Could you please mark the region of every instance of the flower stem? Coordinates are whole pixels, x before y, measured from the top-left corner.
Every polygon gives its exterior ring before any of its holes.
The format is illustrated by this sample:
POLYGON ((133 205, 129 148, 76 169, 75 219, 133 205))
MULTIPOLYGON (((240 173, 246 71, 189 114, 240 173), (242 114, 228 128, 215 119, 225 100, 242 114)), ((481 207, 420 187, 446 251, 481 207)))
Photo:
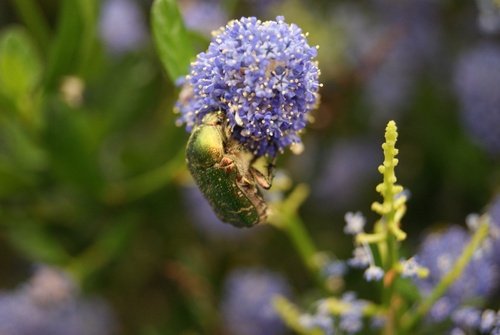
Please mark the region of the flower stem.
POLYGON ((402 330, 406 333, 410 332, 415 325, 420 321, 422 317, 426 315, 435 302, 444 294, 453 283, 460 276, 471 259, 475 250, 477 250, 480 245, 488 235, 489 229, 489 224, 483 220, 468 244, 463 250, 460 256, 457 260, 452 270, 445 275, 441 279, 429 296, 428 296, 412 311, 403 316, 402 323, 402 330))
POLYGON ((317 272, 317 268, 313 261, 315 255, 317 251, 314 245, 310 236, 305 229, 303 221, 297 213, 283 213, 283 216, 287 223, 285 230, 290 239, 298 251, 305 265, 313 272, 317 272))
POLYGON ((269 219, 269 223, 283 230, 288 236, 307 268, 319 278, 319 268, 314 261, 314 256, 318 254, 318 251, 311 237, 305 227, 304 223, 298 214, 298 207, 302 204, 309 194, 309 188, 304 184, 299 184, 283 203, 279 204, 278 208, 274 208, 271 216, 269 219))

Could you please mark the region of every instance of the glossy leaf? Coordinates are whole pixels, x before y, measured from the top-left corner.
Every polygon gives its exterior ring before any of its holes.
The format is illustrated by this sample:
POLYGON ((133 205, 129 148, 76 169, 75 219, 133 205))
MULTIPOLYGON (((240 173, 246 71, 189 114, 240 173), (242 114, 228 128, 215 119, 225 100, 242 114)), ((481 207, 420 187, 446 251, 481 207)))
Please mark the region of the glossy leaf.
POLYGON ((172 82, 174 82, 180 77, 187 74, 190 62, 195 55, 189 36, 185 28, 182 17, 177 4, 176 0, 155 0, 152 7, 152 29, 156 47, 162 63, 172 82))

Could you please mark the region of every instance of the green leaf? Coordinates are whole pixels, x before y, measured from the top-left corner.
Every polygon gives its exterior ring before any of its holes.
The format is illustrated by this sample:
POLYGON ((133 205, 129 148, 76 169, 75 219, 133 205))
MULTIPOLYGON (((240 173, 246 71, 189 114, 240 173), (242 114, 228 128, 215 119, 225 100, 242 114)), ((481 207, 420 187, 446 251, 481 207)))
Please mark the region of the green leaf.
POLYGON ((19 251, 30 259, 36 262, 41 262, 53 264, 64 264, 69 260, 69 256, 59 242, 37 223, 28 221, 21 221, 10 227, 7 233, 10 242, 19 251))
POLYGON ((50 49, 45 80, 45 88, 49 90, 54 90, 58 88, 60 77, 64 75, 73 74, 78 68, 80 61, 79 52, 82 47, 82 42, 84 25, 82 15, 79 4, 73 0, 63 0, 60 10, 57 26, 57 34, 52 44, 50 49))
POLYGON ((46 168, 46 155, 43 149, 36 140, 36 137, 31 135, 22 124, 16 120, 6 118, 0 121, 0 142, 1 142, 6 155, 12 165, 15 166, 19 173, 26 172, 30 173, 34 172, 38 173, 46 168))
POLYGON ((128 248, 131 242, 136 237, 136 233, 139 221, 135 215, 129 217, 125 217, 117 223, 112 226, 105 228, 98 238, 86 249, 82 253, 75 257, 69 265, 71 272, 81 278, 83 278, 99 270, 117 258, 123 256, 124 249, 128 248))
POLYGON ((35 176, 29 174, 24 171, 20 171, 18 167, 13 164, 9 157, 5 157, 4 155, 0 155, 0 199, 9 198, 22 192, 27 188, 35 184, 35 176))
POLYGON ((0 37, 0 94, 19 112, 23 113, 31 109, 33 97, 33 92, 40 80, 42 72, 42 63, 32 40, 24 28, 18 27, 13 27, 6 30, 0 37))
POLYGON ((152 7, 152 29, 155 43, 160 59, 172 82, 175 82, 178 78, 187 74, 191 60, 195 55, 189 35, 186 30, 176 0, 155 0, 152 7))
POLYGON ((92 130, 88 124, 82 111, 72 109, 56 99, 54 99, 48 106, 48 117, 46 130, 44 138, 46 147, 52 164, 52 170, 55 171, 57 176, 70 183, 76 186, 81 190, 94 196, 98 196, 102 186, 103 182, 98 165, 97 154, 91 140, 92 130))
POLYGON ((42 11, 40 2, 35 0, 12 0, 11 2, 13 6, 16 10, 19 16, 22 20, 25 26, 29 29, 31 33, 36 39, 40 48, 44 51, 49 44, 50 39, 51 29, 48 21, 44 15, 43 11, 42 11))

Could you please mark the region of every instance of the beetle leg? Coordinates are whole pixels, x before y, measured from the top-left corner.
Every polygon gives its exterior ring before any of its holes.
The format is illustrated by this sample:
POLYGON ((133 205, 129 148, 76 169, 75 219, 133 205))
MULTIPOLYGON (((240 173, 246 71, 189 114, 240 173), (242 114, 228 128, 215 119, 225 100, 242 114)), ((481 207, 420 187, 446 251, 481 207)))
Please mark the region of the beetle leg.
MULTIPOLYGON (((265 189, 269 189, 272 185, 272 182, 275 164, 277 158, 275 157, 268 163, 267 168, 267 175, 265 175, 260 171, 256 168, 251 165, 249 169, 256 181, 261 187, 265 189)), ((252 164, 258 159, 255 156, 252 160, 251 164, 252 164)))
POLYGON ((263 188, 266 189, 270 189, 272 182, 268 175, 267 177, 263 174, 257 169, 251 166, 250 168, 250 172, 253 176, 254 177, 256 182, 263 188))
POLYGON ((224 169, 226 173, 231 173, 236 166, 233 159, 230 158, 226 156, 222 158, 220 164, 220 168, 224 169))
POLYGON ((249 179, 243 176, 238 174, 237 179, 239 182, 248 186, 249 185, 253 185, 254 183, 249 179))

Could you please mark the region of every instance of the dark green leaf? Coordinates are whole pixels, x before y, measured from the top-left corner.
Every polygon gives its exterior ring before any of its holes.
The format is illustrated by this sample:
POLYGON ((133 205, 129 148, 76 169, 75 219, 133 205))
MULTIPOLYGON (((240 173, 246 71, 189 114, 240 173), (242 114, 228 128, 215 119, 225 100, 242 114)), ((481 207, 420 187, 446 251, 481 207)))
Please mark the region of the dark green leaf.
POLYGON ((55 239, 37 223, 25 221, 19 222, 8 231, 8 237, 13 246, 30 259, 36 262, 41 262, 53 264, 64 264, 69 259, 69 255, 55 239))
POLYGON ((79 4, 73 0, 63 0, 59 15, 59 19, 57 29, 57 34, 51 46, 50 51, 45 82, 46 89, 51 90, 57 89, 61 75, 74 74, 74 70, 78 68, 79 60, 79 48, 81 48, 81 41, 83 34, 83 22, 79 4))
POLYGON ((94 195, 98 195, 102 186, 102 180, 99 170, 95 151, 92 147, 90 138, 91 130, 80 111, 73 110, 55 99, 49 105, 47 125, 45 136, 46 146, 49 154, 53 169, 58 176, 85 191, 94 195))
POLYGON ((161 60, 172 82, 174 82, 180 77, 188 73, 189 66, 191 59, 195 56, 189 36, 184 26, 182 18, 176 0, 155 0, 152 7, 152 30, 157 50, 161 60))

